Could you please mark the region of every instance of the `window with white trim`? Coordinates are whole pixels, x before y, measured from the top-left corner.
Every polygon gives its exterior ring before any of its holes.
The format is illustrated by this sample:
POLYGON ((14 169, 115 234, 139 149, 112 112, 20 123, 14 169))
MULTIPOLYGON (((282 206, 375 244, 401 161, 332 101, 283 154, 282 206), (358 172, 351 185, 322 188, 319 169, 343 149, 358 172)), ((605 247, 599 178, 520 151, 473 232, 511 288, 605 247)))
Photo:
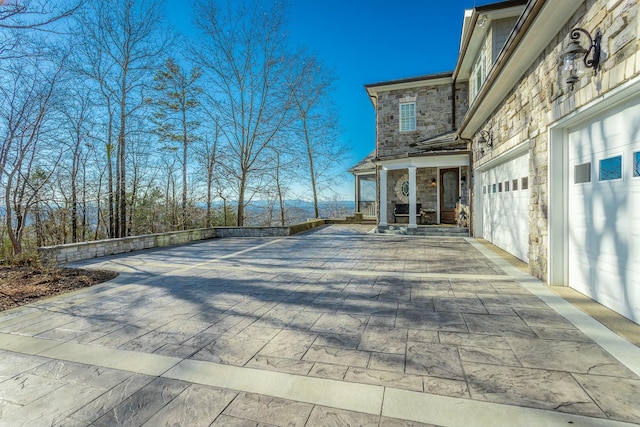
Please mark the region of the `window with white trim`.
POLYGON ((399 115, 400 119, 400 132, 407 132, 416 130, 416 102, 411 102, 409 103, 401 103, 399 107, 400 107, 399 115))
POLYGON ((483 42, 479 53, 473 64, 471 72, 471 100, 475 99, 481 88, 486 78, 487 72, 487 64, 486 51, 487 37, 483 42))

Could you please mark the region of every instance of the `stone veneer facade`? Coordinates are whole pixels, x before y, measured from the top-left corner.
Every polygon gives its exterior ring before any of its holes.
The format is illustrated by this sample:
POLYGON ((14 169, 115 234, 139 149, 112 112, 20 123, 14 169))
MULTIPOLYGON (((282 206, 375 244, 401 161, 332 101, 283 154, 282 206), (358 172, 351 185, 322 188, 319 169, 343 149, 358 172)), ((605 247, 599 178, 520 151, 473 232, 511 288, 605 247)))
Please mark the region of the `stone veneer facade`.
POLYGON ((414 143, 423 141, 456 129, 467 108, 468 104, 467 83, 455 85, 455 104, 456 126, 452 126, 454 110, 452 83, 429 85, 428 80, 418 83, 414 87, 398 90, 393 90, 379 93, 377 104, 377 156, 382 157, 403 155, 409 153, 417 153, 425 150, 409 145, 414 143), (399 105, 404 102, 416 102, 416 132, 399 132, 399 105))
MULTIPOLYGON (((529 142, 529 186, 530 192, 529 215, 529 264, 531 273, 542 280, 547 279, 549 234, 548 226, 549 196, 548 169, 549 165, 548 138, 548 126, 640 74, 640 7, 636 0, 589 0, 582 4, 575 14, 561 29, 516 85, 480 128, 490 130, 494 136, 494 148, 488 151, 472 143, 474 167, 479 167, 522 143, 529 142), (598 75, 592 78, 592 71, 588 70, 572 92, 568 91, 561 79, 560 66, 560 54, 567 43, 570 30, 579 26, 593 33, 599 28, 603 34, 603 58, 598 75)), ((473 139, 477 140, 480 135, 475 135, 473 139)))
MULTIPOLYGON (((393 90, 382 90, 378 92, 376 117, 377 135, 376 153, 379 158, 417 155, 424 152, 426 148, 412 145, 452 131, 458 126, 468 107, 468 85, 465 81, 453 87, 451 74, 443 74, 431 79, 418 80, 408 88, 393 90), (416 130, 409 132, 399 132, 399 105, 404 102, 416 102, 416 130), (455 120, 455 126, 451 123, 455 120)), ((438 180, 438 168, 418 168, 416 172, 416 203, 421 204, 423 208, 437 210, 437 187, 431 185, 432 180, 438 180)), ((398 193, 398 184, 408 179, 407 170, 390 170, 387 179, 387 218, 394 223, 394 205, 398 203, 408 203, 398 193)), ((469 175, 467 167, 460 175, 469 175)), ((380 189, 379 173, 378 175, 378 189, 380 189)))

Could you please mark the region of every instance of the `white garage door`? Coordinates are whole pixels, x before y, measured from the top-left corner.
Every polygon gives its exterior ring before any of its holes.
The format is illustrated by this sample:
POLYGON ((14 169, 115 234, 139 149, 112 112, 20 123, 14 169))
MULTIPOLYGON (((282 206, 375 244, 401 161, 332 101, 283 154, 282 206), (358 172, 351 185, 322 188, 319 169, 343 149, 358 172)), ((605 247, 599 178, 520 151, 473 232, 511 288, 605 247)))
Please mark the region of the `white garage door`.
POLYGON ((568 209, 569 248, 569 285, 636 322, 640 322, 640 102, 635 100, 598 117, 577 128, 569 129, 569 191, 568 209))
POLYGON ((483 173, 482 203, 483 209, 483 237, 511 254, 524 261, 528 261, 529 233, 529 192, 528 163, 529 155, 525 154, 491 169, 483 173))

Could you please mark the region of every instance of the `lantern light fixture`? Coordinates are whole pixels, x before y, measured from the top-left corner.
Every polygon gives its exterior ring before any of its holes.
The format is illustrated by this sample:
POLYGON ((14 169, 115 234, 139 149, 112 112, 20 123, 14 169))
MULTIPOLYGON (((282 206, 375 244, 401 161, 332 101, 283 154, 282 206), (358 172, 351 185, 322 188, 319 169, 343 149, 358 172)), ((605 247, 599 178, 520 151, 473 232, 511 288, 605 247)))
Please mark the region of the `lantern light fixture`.
POLYGON ((493 137, 491 131, 484 130, 480 130, 479 132, 480 138, 479 136, 478 143, 481 144, 485 144, 489 147, 493 147, 493 137))
POLYGON ((562 66, 562 74, 569 89, 572 91, 576 82, 578 82, 584 71, 584 67, 593 68, 595 74, 597 74, 599 68, 601 52, 601 44, 602 34, 600 30, 597 30, 593 38, 587 30, 577 27, 570 31, 570 41, 561 54, 562 66), (583 47, 579 41, 581 34, 585 36, 588 40, 589 44, 588 48, 583 47))

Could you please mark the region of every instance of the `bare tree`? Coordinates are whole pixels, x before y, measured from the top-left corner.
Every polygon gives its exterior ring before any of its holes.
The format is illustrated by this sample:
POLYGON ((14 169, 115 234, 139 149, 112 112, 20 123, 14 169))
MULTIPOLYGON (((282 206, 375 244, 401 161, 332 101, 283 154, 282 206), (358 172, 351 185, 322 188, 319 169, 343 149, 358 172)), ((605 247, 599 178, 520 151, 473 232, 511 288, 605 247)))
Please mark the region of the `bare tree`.
POLYGON ((290 70, 289 79, 289 87, 294 101, 296 120, 293 126, 294 132, 302 142, 300 147, 306 162, 307 175, 313 199, 315 218, 320 217, 319 196, 322 190, 322 185, 331 174, 326 174, 342 166, 340 162, 347 150, 339 143, 338 123, 330 101, 330 92, 334 79, 332 74, 323 68, 322 64, 317 57, 305 55, 302 51, 290 70))
POLYGON ((111 238, 116 237, 115 222, 115 210, 114 163, 116 104, 116 91, 113 86, 112 77, 113 62, 108 60, 106 53, 104 53, 102 44, 91 43, 92 37, 98 37, 92 28, 85 27, 83 23, 88 24, 90 20, 84 15, 80 21, 80 35, 87 43, 79 43, 76 51, 75 64, 74 68, 81 78, 89 78, 89 88, 97 87, 96 95, 100 98, 94 102, 100 110, 101 115, 106 122, 102 125, 101 135, 96 135, 96 143, 104 147, 104 153, 106 157, 105 166, 107 177, 108 217, 106 221, 107 236, 111 238))
POLYGON ((205 227, 210 227, 213 225, 212 221, 213 217, 212 213, 213 191, 213 187, 215 178, 216 168, 219 162, 218 137, 219 139, 219 127, 216 119, 214 123, 215 130, 213 136, 205 135, 200 144, 195 147, 196 160, 206 172, 206 204, 205 227))
MULTIPOLYGON (((79 92, 71 88, 67 88, 70 100, 65 105, 62 112, 65 118, 67 134, 63 134, 61 145, 67 147, 71 155, 69 159, 71 163, 68 170, 68 176, 70 180, 71 230, 72 235, 71 240, 74 243, 79 241, 78 233, 79 229, 79 217, 78 212, 79 204, 78 199, 82 188, 82 194, 86 194, 86 183, 80 174, 83 169, 86 174, 86 163, 88 156, 87 146, 90 139, 89 121, 90 109, 90 101, 89 94, 85 92, 79 92)), ((86 225, 86 215, 82 214, 82 225, 86 225)), ((86 211, 84 200, 86 195, 80 205, 85 213, 86 211)), ((80 231, 84 236, 85 230, 83 226, 80 231)))
POLYGON ((0 112, 0 127, 3 131, 0 153, 0 179, 4 189, 4 196, 7 232, 15 255, 22 253, 22 240, 28 213, 38 200, 38 193, 53 172, 53 166, 47 171, 37 168, 43 135, 47 130, 46 124, 49 118, 55 96, 55 92, 62 70, 62 61, 55 65, 47 61, 43 62, 36 57, 30 60, 28 64, 23 61, 16 63, 11 74, 13 78, 10 82, 5 80, 0 112), (15 217, 16 223, 12 223, 15 217))
POLYGON ((201 30, 200 44, 191 54, 202 68, 208 81, 205 91, 211 117, 219 117, 220 131, 230 158, 226 163, 227 173, 236 180, 238 196, 237 225, 244 225, 245 205, 250 198, 247 194, 257 171, 263 167, 264 153, 277 135, 283 128, 290 105, 284 77, 289 61, 283 24, 284 9, 278 4, 267 10, 263 2, 253 1, 232 2, 228 0, 224 5, 214 0, 198 0, 195 7, 196 25, 201 30))
POLYGON ((178 157, 176 154, 177 149, 174 147, 164 147, 163 151, 165 152, 162 159, 166 176, 165 195, 165 221, 171 230, 175 229, 177 225, 176 198, 176 176, 175 178, 176 164, 178 161, 178 157))
POLYGON ((295 146, 295 142, 289 137, 292 135, 282 135, 286 138, 280 138, 271 146, 272 158, 270 162, 274 167, 269 172, 272 189, 269 190, 275 193, 279 209, 279 224, 284 226, 289 220, 287 213, 286 200, 292 189, 292 183, 298 181, 294 175, 299 161, 297 153, 291 148, 295 146))
POLYGON ((111 132, 117 126, 117 137, 114 145, 108 136, 107 154, 115 153, 114 237, 123 237, 128 235, 127 224, 127 152, 128 122, 144 105, 144 90, 150 78, 158 67, 163 53, 168 48, 169 38, 162 28, 162 16, 163 4, 158 0, 94 0, 82 17, 79 30, 82 36, 84 45, 85 73, 97 83, 107 101, 109 117, 115 119, 109 126, 111 132))
POLYGON ((130 207, 127 219, 127 229, 135 234, 147 232, 135 220, 140 217, 135 212, 141 204, 145 204, 148 200, 146 195, 154 191, 154 182, 159 174, 158 168, 154 165, 155 160, 152 154, 157 149, 149 139, 149 133, 145 126, 144 120, 137 120, 132 123, 129 141, 130 147, 128 158, 128 162, 130 166, 130 181, 128 189, 128 198, 127 202, 130 207))

